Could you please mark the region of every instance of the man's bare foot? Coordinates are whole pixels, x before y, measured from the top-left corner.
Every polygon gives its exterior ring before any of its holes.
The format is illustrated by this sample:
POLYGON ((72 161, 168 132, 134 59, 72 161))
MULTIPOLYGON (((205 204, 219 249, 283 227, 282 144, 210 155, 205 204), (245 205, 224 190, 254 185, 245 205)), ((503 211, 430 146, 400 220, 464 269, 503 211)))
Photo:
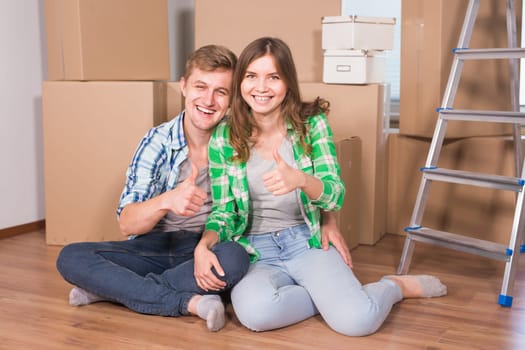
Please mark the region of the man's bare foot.
POLYGON ((445 285, 441 283, 439 279, 433 276, 427 275, 389 275, 384 277, 387 278, 398 284, 402 291, 403 298, 408 298, 437 297, 447 295, 447 289, 445 285))
POLYGON ((69 301, 70 305, 77 306, 87 305, 96 302, 103 301, 107 300, 95 294, 89 292, 79 287, 75 287, 71 289, 69 296, 69 301))
POLYGON ((207 328, 211 331, 216 332, 223 328, 225 324, 225 311, 224 306, 221 300, 220 296, 216 295, 196 295, 191 298, 188 307, 188 311, 193 314, 198 316, 206 321, 207 328))

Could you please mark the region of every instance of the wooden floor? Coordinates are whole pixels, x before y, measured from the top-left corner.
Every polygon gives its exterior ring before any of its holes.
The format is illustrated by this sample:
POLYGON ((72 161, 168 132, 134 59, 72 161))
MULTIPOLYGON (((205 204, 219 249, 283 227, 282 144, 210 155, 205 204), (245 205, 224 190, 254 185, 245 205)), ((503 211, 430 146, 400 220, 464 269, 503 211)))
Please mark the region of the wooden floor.
MULTIPOLYGON (((193 349, 372 349, 525 349, 525 256, 522 256, 514 290, 514 302, 511 309, 497 305, 504 263, 418 243, 410 273, 428 273, 438 275, 448 287, 449 296, 433 299, 405 300, 395 306, 383 326, 373 335, 359 338, 345 337, 330 330, 318 316, 299 324, 271 332, 255 333, 243 328, 234 317, 229 306, 228 311, 229 320, 225 328, 217 333, 210 333, 205 328, 204 322, 194 317, 171 318, 136 314, 118 305, 99 303, 82 307, 70 307, 66 300, 71 286, 62 280, 54 266, 60 247, 45 245, 44 232, 33 232, 0 240, 0 349, 193 349)), ((360 246, 352 252, 355 272, 363 283, 375 281, 383 275, 395 273, 404 239, 395 235, 386 235, 376 246, 360 246)))

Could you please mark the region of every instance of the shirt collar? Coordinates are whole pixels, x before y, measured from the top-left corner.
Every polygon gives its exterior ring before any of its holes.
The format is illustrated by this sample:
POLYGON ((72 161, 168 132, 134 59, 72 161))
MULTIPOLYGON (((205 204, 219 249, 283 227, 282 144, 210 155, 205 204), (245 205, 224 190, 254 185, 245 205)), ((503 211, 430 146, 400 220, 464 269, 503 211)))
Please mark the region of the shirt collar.
POLYGON ((171 148, 176 151, 180 150, 188 145, 184 133, 183 121, 185 115, 185 111, 182 111, 178 116, 174 118, 172 127, 171 138, 171 148))

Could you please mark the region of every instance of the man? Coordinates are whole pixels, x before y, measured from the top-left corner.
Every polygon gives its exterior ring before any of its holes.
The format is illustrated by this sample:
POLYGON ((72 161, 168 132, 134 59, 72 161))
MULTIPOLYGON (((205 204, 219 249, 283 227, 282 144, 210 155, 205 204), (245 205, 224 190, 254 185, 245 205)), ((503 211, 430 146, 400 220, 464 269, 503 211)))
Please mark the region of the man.
POLYGON ((174 119, 150 130, 139 144, 126 174, 127 178, 117 213, 122 234, 131 239, 123 241, 74 243, 64 247, 57 260, 57 268, 65 279, 76 286, 70 292, 70 304, 79 306, 102 300, 116 302, 140 313, 168 316, 195 315, 205 319, 209 330, 218 332, 225 324, 225 310, 219 294, 227 291, 245 275, 249 265, 248 253, 235 242, 218 243, 203 249, 195 249, 201 238, 206 218, 212 209, 208 171, 208 141, 216 125, 224 116, 229 106, 233 71, 236 63, 236 56, 223 46, 209 45, 196 50, 188 59, 184 77, 179 81, 185 100, 185 109, 174 119))

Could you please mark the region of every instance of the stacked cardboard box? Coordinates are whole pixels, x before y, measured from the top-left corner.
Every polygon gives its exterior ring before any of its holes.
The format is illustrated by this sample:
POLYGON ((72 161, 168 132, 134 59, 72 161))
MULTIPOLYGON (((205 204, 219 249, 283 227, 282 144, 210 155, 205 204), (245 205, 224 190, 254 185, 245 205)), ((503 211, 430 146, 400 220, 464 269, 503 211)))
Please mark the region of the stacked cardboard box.
POLYGON ((337 224, 347 243, 350 250, 359 244, 360 238, 358 234, 359 230, 359 204, 358 200, 361 190, 359 183, 361 170, 361 152, 362 146, 360 137, 353 136, 349 138, 335 139, 336 145, 336 149, 341 170, 341 176, 346 186, 346 193, 342 208, 335 213, 337 224))
POLYGON ((168 24, 167 0, 45 0, 45 11, 46 42, 48 55, 48 74, 50 80, 110 80, 115 81, 126 80, 169 80, 168 24))
POLYGON ((165 84, 160 82, 91 81, 87 82, 69 81, 49 81, 43 83, 44 147, 45 161, 44 165, 46 198, 46 241, 50 244, 64 244, 75 241, 116 240, 124 238, 120 235, 115 213, 120 195, 124 185, 126 169, 137 144, 140 139, 150 127, 164 121, 166 115, 165 84))
POLYGON ((358 204, 359 218, 358 242, 362 244, 374 244, 386 233, 386 136, 384 127, 385 115, 385 100, 384 87, 378 84, 360 85, 345 85, 317 83, 301 83, 300 87, 303 98, 310 100, 321 95, 330 101, 330 113, 328 117, 336 138, 340 139, 355 136, 361 139, 361 158, 359 170, 359 178, 345 182, 347 189, 358 186, 358 194, 351 193, 346 195, 355 195, 358 204))
MULTIPOLYGON (((468 1, 444 0, 403 0, 402 6, 401 89, 400 122, 399 134, 389 135, 388 148, 388 193, 387 232, 404 234, 403 228, 409 225, 421 178, 420 168, 424 166, 438 115, 436 109, 441 103, 450 72, 453 57, 452 50, 457 44, 468 1)), ((422 224, 432 228, 503 243, 509 237, 515 198, 512 193, 473 187, 434 182, 431 191, 423 219, 422 224)), ((514 175, 514 160, 510 126, 490 123, 455 122, 448 122, 446 138, 438 163, 439 167, 510 176, 514 175)), ((510 74, 507 60, 480 60, 465 62, 458 90, 453 106, 459 109, 498 110, 511 110, 510 95, 510 74)), ((507 47, 507 37, 505 19, 505 2, 492 0, 481 2, 478 17, 475 24, 470 48, 507 47)), ((517 1, 517 13, 521 13, 521 1, 517 1)))
MULTIPOLYGON (((457 45, 468 1, 446 0, 403 0, 402 5, 400 99, 400 133, 404 135, 423 137, 432 137, 437 117, 436 108, 440 106, 448 79, 453 59, 452 51, 457 45)), ((509 82, 510 73, 507 60, 478 60, 465 62, 462 73, 458 90, 453 106, 460 109, 511 110, 509 82)), ((478 16, 472 35, 470 48, 506 47, 507 43, 505 16, 506 2, 497 0, 481 1, 478 16)), ((457 122, 449 123, 447 137, 452 138, 475 136, 487 136, 508 135, 512 132, 509 125, 499 125, 487 123, 476 123, 457 122)), ((517 13, 521 13, 521 6, 517 6, 517 13)))
MULTIPOLYGON (((514 211, 515 196, 513 192, 437 182, 433 182, 422 222, 423 226, 483 239, 500 243, 508 243, 514 211)), ((425 162, 430 142, 426 139, 394 134, 388 138, 389 162, 387 228, 388 232, 402 234, 405 227, 409 225, 421 177, 419 169, 425 162)), ((447 139, 443 146, 438 166, 446 168, 498 175, 512 175, 514 171, 513 143, 512 137, 498 136, 487 136, 453 139, 447 139)))
MULTIPOLYGON (((125 171, 138 142, 149 128, 166 120, 166 82, 169 78, 167 17, 167 0, 45 0, 46 39, 48 52, 49 80, 43 83, 43 114, 46 221, 46 241, 50 244, 64 244, 79 241, 121 240, 115 212, 125 180, 125 171)), ((170 84, 170 110, 180 110, 180 92, 177 84, 170 84)))
POLYGON ((342 160, 350 154, 355 171, 346 168, 343 173, 348 192, 345 205, 339 215, 339 225, 347 239, 348 244, 352 247, 359 243, 373 244, 385 233, 386 217, 386 188, 385 153, 386 141, 384 132, 385 114, 385 88, 379 84, 361 85, 328 85, 323 83, 322 16, 332 16, 341 14, 341 0, 318 1, 314 0, 270 0, 259 3, 240 0, 195 0, 195 47, 213 43, 223 44, 239 54, 248 43, 261 36, 276 36, 284 40, 291 48, 297 68, 302 96, 306 101, 320 96, 330 101, 332 107, 328 117, 337 140, 355 140, 346 142, 350 148, 338 142, 339 158, 347 166, 350 162, 342 160), (355 172, 358 154, 361 158, 359 172, 355 172), (349 218, 356 221, 353 225, 340 221, 349 218), (355 150, 360 139, 361 152, 355 150))

